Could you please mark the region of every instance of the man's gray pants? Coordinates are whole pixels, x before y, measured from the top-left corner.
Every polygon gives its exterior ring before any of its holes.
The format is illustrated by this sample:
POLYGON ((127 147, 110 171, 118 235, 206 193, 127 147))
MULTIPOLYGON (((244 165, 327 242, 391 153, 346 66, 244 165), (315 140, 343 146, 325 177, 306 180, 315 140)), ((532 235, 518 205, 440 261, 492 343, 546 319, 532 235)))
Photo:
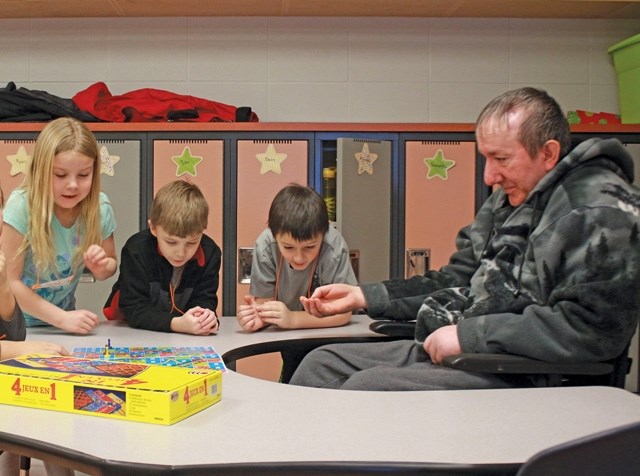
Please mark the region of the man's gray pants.
POLYGON ((292 378, 289 384, 323 388, 378 391, 453 390, 507 388, 527 386, 521 379, 514 380, 490 374, 468 372, 449 368, 434 364, 421 346, 410 340, 400 340, 388 342, 335 344, 323 346, 312 351, 304 358, 292 378))

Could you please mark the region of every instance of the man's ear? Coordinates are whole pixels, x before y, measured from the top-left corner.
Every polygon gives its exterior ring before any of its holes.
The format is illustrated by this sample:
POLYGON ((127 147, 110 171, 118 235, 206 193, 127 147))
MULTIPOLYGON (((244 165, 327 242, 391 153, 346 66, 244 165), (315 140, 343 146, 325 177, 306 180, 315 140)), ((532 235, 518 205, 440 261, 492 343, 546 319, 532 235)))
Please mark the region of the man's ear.
POLYGON ((157 237, 157 229, 155 225, 149 220, 148 219, 148 223, 150 231, 153 236, 157 237))
POLYGON ((548 140, 542 147, 540 153, 544 162, 545 166, 545 170, 548 172, 554 168, 560 159, 560 152, 561 148, 559 142, 555 140, 548 140))

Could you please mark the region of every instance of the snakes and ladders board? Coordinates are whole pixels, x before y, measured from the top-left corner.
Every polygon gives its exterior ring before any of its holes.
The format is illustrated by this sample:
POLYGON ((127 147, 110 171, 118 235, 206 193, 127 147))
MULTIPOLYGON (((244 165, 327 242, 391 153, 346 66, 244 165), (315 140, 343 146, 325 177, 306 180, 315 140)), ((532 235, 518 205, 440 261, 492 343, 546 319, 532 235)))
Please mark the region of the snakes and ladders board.
POLYGON ((226 367, 222 359, 213 347, 198 346, 186 347, 157 346, 147 347, 111 347, 109 343, 103 347, 75 347, 71 353, 75 357, 91 359, 97 359, 109 362, 114 362, 142 364, 150 364, 173 367, 204 368, 226 372, 226 367))

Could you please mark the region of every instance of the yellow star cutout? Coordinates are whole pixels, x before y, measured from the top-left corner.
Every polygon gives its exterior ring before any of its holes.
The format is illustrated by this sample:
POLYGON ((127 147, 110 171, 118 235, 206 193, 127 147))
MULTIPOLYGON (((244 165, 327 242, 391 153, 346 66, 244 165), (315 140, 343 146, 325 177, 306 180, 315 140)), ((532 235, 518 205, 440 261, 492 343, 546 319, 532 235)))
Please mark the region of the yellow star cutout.
POLYGON ((365 142, 362 151, 355 154, 355 158, 358 162, 358 176, 365 172, 371 175, 373 174, 373 164, 378 158, 378 154, 370 153, 368 143, 365 142))
POLYGON ((434 157, 430 158, 425 158, 424 161, 428 169, 428 173, 427 178, 430 179, 437 176, 444 180, 448 180, 448 173, 447 171, 455 165, 455 161, 445 159, 443 151, 440 148, 436 153, 434 157))
POLYGON ((17 153, 13 155, 6 155, 7 159, 11 164, 10 176, 15 176, 20 173, 26 175, 28 172, 32 159, 32 158, 27 152, 24 146, 22 144, 18 149, 17 153))
POLYGON ((106 146, 102 146, 100 149, 100 162, 101 164, 100 169, 100 173, 108 175, 113 177, 115 174, 114 165, 120 160, 120 156, 110 155, 108 150, 106 146))
POLYGON ((189 147, 185 147, 181 156, 175 156, 170 159, 177 165, 176 177, 186 174, 197 176, 196 167, 204 158, 200 156, 192 156, 191 152, 189 147))
POLYGON ((256 154, 256 159, 261 163, 260 174, 262 175, 270 171, 278 174, 282 174, 281 168, 281 164, 287 157, 287 153, 277 153, 273 144, 269 144, 265 153, 256 154))

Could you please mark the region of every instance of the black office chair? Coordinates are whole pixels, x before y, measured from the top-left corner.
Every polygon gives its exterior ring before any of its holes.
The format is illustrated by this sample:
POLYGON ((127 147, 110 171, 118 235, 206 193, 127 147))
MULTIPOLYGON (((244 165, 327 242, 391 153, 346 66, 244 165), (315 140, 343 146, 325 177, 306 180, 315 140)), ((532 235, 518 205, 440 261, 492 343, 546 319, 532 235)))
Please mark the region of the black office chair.
POLYGON ((521 466, 516 476, 599 476, 606 475, 627 476, 638 475, 640 471, 640 421, 630 424, 603 431, 551 447, 536 454, 521 466))
MULTIPOLYGON (((447 357, 443 360, 442 365, 461 370, 485 373, 511 375, 527 375, 536 386, 571 386, 600 385, 624 388, 625 379, 631 368, 631 360, 628 356, 629 343, 623 351, 618 357, 605 362, 587 363, 551 363, 520 356, 505 354, 485 354, 477 353, 461 354, 447 357)), ((397 339, 412 339, 414 335, 415 322, 379 320, 370 324, 370 330, 397 339)))

